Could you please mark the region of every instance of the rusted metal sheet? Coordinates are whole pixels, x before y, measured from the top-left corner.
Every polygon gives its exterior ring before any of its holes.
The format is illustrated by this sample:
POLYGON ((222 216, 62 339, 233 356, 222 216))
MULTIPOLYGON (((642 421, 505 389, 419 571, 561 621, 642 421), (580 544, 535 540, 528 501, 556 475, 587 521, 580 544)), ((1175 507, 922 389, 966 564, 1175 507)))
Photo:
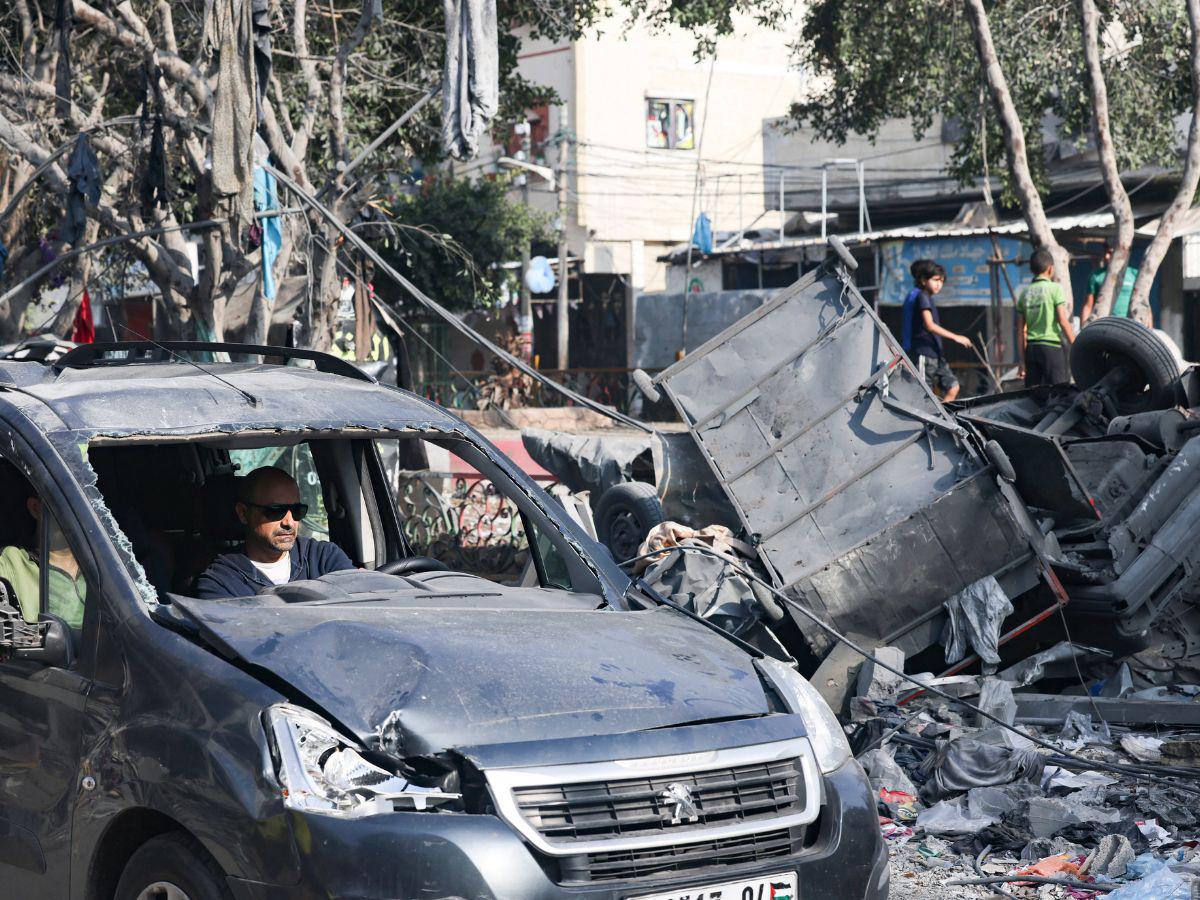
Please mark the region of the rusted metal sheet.
MULTIPOLYGON (((671 398, 778 584, 789 589, 837 628, 868 637, 881 637, 942 603, 948 596, 1028 550, 984 459, 963 429, 942 406, 856 288, 842 263, 829 261, 653 380, 671 398)), ((818 651, 825 649, 823 635, 801 620, 797 622, 818 651)))

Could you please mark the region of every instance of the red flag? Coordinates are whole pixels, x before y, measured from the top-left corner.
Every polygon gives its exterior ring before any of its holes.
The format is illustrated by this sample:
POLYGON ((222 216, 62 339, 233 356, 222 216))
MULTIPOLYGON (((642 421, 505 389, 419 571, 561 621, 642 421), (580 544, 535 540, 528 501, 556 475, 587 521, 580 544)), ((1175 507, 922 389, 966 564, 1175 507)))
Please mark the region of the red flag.
POLYGON ((85 287, 81 303, 74 320, 70 340, 78 344, 89 344, 95 341, 95 330, 88 291, 85 287))

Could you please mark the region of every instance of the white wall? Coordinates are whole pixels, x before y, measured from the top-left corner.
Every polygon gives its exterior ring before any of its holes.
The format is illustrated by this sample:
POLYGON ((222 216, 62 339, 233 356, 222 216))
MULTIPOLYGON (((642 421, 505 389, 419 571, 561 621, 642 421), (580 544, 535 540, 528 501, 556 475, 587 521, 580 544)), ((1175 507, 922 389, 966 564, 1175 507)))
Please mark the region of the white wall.
MULTIPOLYGON (((568 164, 570 245, 572 254, 583 257, 586 271, 632 274, 635 286, 652 290, 665 288, 665 269, 655 258, 690 235, 693 221, 692 195, 699 175, 699 196, 694 212, 707 211, 716 230, 735 230, 762 221, 767 207, 762 189, 763 120, 783 115, 800 95, 803 77, 792 65, 787 45, 795 28, 767 31, 743 17, 734 36, 719 41, 715 59, 695 60, 695 37, 677 29, 651 33, 643 26, 626 29, 624 21, 605 22, 598 33, 570 45, 521 37, 520 72, 525 78, 554 88, 567 102, 567 125, 577 140, 568 164), (692 100, 698 150, 665 150, 646 147, 646 99, 653 98, 692 100)), ((494 172, 501 148, 488 147, 473 162, 455 166, 459 174, 494 172)), ((556 196, 544 183, 531 180, 530 204, 553 214, 556 196)), ((559 130, 561 109, 551 109, 550 132, 559 130)), ((546 164, 557 165, 556 153, 548 152, 546 164)))

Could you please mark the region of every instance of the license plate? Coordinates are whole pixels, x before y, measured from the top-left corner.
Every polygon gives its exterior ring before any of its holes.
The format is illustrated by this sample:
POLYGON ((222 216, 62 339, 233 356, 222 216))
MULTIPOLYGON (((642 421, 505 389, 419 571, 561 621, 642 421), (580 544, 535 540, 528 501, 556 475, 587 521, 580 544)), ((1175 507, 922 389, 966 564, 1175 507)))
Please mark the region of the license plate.
POLYGON ((669 892, 628 898, 628 900, 798 900, 795 871, 774 875, 714 885, 701 886, 694 888, 680 888, 669 892))

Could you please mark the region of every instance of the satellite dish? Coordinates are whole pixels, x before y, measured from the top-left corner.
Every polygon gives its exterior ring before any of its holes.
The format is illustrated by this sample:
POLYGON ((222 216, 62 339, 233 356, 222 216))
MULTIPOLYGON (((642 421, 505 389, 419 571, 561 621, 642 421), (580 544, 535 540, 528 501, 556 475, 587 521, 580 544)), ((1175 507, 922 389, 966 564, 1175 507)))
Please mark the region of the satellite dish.
POLYGON ((555 287, 556 283, 555 275, 548 259, 543 256, 536 256, 531 259, 525 274, 525 283, 531 292, 540 294, 549 292, 555 287))

